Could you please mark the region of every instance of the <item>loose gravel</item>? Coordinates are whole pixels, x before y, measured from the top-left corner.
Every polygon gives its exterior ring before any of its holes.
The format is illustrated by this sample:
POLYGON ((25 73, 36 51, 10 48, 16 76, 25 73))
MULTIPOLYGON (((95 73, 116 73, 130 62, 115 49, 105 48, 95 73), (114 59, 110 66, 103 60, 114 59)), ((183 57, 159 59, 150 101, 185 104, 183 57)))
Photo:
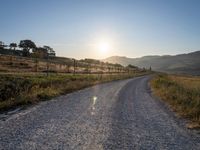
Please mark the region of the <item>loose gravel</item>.
POLYGON ((39 105, 18 112, 0 121, 0 149, 7 149, 11 150, 24 149, 24 150, 31 149, 53 149, 80 150, 84 149, 91 150, 111 149, 116 150, 148 149, 190 150, 200 150, 200 135, 193 131, 187 129, 180 123, 181 121, 160 101, 152 97, 148 82, 152 76, 144 76, 126 80, 112 82, 98 85, 63 96, 61 96, 50 101, 40 103, 39 105))

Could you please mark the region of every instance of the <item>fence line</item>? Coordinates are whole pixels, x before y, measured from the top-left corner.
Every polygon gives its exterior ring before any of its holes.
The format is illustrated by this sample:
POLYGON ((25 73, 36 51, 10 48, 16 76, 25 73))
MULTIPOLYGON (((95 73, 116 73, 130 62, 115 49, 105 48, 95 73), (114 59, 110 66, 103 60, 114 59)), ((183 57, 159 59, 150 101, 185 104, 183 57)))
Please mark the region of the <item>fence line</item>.
POLYGON ((99 63, 101 64, 89 63, 73 59, 67 58, 61 61, 62 60, 56 60, 60 58, 57 58, 42 59, 36 58, 30 58, 18 56, 0 54, 0 71, 10 71, 17 72, 21 71, 28 72, 45 72, 50 73, 48 72, 73 73, 73 74, 80 73, 86 73, 90 74, 95 73, 110 73, 108 74, 117 73, 132 73, 138 71, 142 71, 141 69, 135 68, 131 68, 125 67, 115 66, 115 64, 108 64, 101 62, 99 63))

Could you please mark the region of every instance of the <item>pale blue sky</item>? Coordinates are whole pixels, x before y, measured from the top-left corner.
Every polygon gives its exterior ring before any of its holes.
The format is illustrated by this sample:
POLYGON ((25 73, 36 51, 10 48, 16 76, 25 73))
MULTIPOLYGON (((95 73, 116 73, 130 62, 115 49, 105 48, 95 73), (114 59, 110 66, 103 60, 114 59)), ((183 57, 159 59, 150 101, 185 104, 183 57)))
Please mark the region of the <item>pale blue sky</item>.
POLYGON ((6 43, 15 42, 19 43, 20 40, 27 39, 33 40, 38 46, 47 45, 53 47, 59 56, 81 58, 102 58, 114 55, 118 55, 130 57, 138 57, 146 55, 155 55, 187 53, 193 51, 200 50, 200 0, 0 0, 0 16, 1 20, 0 27, 0 40, 6 43), (109 47, 109 52, 99 54, 98 45, 102 41, 108 43, 109 47))

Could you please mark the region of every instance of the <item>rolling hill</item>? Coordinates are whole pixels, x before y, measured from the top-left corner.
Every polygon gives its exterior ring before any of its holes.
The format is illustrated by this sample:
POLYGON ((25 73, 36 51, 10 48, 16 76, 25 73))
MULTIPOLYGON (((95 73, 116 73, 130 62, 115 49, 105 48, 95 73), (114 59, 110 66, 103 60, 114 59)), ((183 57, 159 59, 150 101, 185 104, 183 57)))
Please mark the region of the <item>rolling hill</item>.
POLYGON ((126 57, 114 56, 107 58, 102 61, 112 63, 117 63, 121 64, 125 66, 129 64, 135 65, 139 67, 143 67, 148 68, 151 66, 153 70, 158 71, 172 73, 188 74, 195 75, 200 75, 200 51, 196 51, 194 52, 186 54, 172 55, 157 56, 159 55, 151 56, 146 56, 138 58, 130 58, 126 57))

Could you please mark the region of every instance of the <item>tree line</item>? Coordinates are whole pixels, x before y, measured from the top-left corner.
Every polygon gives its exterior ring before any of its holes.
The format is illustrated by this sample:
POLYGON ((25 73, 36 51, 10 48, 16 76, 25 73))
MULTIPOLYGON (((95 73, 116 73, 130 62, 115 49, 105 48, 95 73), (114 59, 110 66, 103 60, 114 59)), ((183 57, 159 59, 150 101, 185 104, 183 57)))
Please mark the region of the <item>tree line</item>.
POLYGON ((21 40, 19 43, 19 44, 13 42, 8 45, 4 44, 4 42, 0 41, 0 49, 3 51, 0 51, 1 52, 5 54, 9 54, 18 55, 26 57, 30 57, 43 58, 48 58, 49 56, 53 56, 52 57, 56 55, 55 51, 49 46, 45 45, 42 47, 37 47, 35 43, 32 41, 27 39, 25 40, 21 40))
MULTIPOLYGON (((18 43, 20 44, 14 43, 10 43, 9 45, 5 45, 1 40, 0 43, 0 54, 14 55, 28 57, 36 58, 35 60, 36 66, 36 71, 38 67, 38 60, 37 58, 41 58, 48 59, 49 57, 54 58, 60 63, 70 65, 74 67, 74 74, 76 71, 75 72, 76 69, 75 68, 79 66, 84 68, 85 67, 88 71, 91 66, 93 65, 97 67, 95 68, 101 68, 99 69, 106 68, 107 68, 110 73, 112 69, 116 70, 119 72, 123 72, 123 71, 127 72, 135 70, 141 70, 141 69, 136 66, 130 64, 125 67, 120 64, 114 64, 106 62, 103 62, 99 60, 93 59, 88 59, 88 58, 80 60, 71 59, 67 58, 63 58, 55 57, 56 54, 54 50, 49 46, 44 45, 43 47, 37 47, 35 43, 33 41, 29 40, 22 40, 18 43)), ((49 61, 47 61, 47 72, 49 72, 49 61)), ((147 69, 143 68, 142 70, 145 71, 147 69)))

